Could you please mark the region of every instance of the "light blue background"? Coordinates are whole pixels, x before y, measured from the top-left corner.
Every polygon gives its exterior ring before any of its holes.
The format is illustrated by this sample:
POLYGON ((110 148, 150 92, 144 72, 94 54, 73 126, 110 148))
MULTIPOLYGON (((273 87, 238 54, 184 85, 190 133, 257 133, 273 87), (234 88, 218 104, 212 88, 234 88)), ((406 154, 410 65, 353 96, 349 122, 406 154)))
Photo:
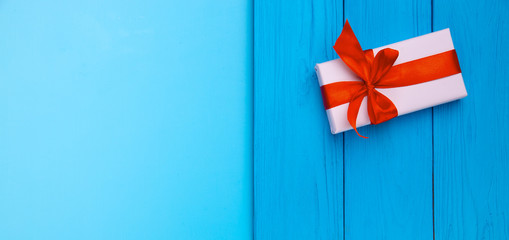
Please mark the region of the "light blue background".
POLYGON ((250 0, 218 1, 197 0, 177 1, 154 0, 150 1, 25 1, 3 0, 0 6, 0 239, 250 239, 252 232, 252 27, 251 4, 250 0))

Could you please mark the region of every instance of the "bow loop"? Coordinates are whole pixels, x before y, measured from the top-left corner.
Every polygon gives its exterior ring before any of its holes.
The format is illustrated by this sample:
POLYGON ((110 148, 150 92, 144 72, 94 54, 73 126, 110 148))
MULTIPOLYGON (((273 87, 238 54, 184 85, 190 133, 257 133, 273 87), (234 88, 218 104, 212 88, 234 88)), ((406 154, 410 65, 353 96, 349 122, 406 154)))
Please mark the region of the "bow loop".
POLYGON ((381 93, 375 89, 368 96, 368 113, 370 120, 371 124, 378 124, 386 121, 398 116, 398 112, 397 109, 391 100, 381 93))
POLYGON ((385 48, 378 52, 372 64, 371 72, 370 73, 370 80, 373 85, 376 85, 385 74, 387 74, 392 67, 394 63, 399 55, 399 51, 389 48, 385 48))

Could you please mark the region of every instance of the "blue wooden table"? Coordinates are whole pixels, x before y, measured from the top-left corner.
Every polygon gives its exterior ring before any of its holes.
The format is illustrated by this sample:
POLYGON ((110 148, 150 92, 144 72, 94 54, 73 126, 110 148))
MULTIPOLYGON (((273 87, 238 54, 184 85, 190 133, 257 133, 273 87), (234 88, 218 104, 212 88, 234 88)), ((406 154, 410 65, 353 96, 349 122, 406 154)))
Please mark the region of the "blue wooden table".
POLYGON ((313 1, 295 0, 254 0, 254 104, 254 239, 494 239, 498 240, 509 239, 509 90, 509 2, 504 0, 492 1, 432 0, 358 0, 319 0, 313 1), (373 48, 450 27, 469 96, 465 99, 397 118, 385 123, 361 128, 360 133, 371 137, 364 140, 351 131, 333 136, 330 132, 313 66, 318 63, 338 58, 332 47, 347 17, 364 49, 373 48))

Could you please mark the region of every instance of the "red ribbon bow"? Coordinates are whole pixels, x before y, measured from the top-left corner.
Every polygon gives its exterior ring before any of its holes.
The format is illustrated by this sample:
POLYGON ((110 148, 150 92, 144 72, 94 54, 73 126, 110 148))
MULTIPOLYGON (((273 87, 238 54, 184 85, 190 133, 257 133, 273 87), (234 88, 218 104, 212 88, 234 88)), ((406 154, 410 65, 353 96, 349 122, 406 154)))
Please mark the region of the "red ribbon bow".
POLYGON ((363 51, 350 25, 347 20, 341 33, 334 46, 336 52, 347 66, 358 76, 364 81, 344 81, 323 85, 321 89, 325 107, 329 109, 349 102, 347 114, 348 121, 359 136, 366 138, 358 133, 356 126, 356 122, 359 109, 363 99, 367 96, 367 109, 371 124, 376 124, 381 123, 398 116, 398 110, 392 101, 380 92, 375 89, 380 88, 387 88, 402 87, 427 82, 456 74, 461 72, 455 50, 448 51, 412 61, 393 66, 399 54, 397 50, 386 48, 381 50, 374 56, 373 50, 370 49, 363 51))

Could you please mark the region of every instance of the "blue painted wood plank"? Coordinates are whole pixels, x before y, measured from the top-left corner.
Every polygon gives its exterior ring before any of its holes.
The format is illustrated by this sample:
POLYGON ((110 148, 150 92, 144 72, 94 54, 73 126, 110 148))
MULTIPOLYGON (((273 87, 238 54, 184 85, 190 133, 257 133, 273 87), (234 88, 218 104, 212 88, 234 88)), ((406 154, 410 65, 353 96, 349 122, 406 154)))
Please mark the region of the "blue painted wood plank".
POLYGON ((221 1, 192 0, 184 1, 149 0, 145 1, 96 0, 78 1, 30 1, 2 0, 0 7, 0 239, 76 239, 250 239, 252 234, 252 121, 252 31, 251 0, 221 1))
POLYGON ((451 28, 452 37, 458 54, 463 76, 469 96, 456 102, 436 107, 434 113, 434 136, 435 150, 434 154, 435 198, 435 229, 436 239, 509 239, 509 127, 507 119, 509 119, 509 70, 507 66, 509 62, 509 2, 504 0, 484 1, 434 0, 434 29, 451 28))
MULTIPOLYGON (((367 135, 370 139, 362 139, 352 131, 345 133, 345 240, 362 239, 433 239, 432 206, 432 139, 431 110, 429 109, 396 118, 382 124, 360 128, 361 134, 367 135)), ((371 1, 363 0, 359 1, 347 0, 345 4, 345 14, 364 49, 377 47, 431 32, 431 4, 430 0, 371 1)))
POLYGON ((340 29, 342 18, 342 2, 333 0, 300 1, 288 0, 279 1, 267 0, 256 0, 254 5, 255 39, 255 69, 254 170, 254 230, 256 239, 343 239, 343 216, 342 135, 333 136, 330 131, 322 102, 318 83, 314 69, 314 64, 336 58, 332 48, 340 29))

